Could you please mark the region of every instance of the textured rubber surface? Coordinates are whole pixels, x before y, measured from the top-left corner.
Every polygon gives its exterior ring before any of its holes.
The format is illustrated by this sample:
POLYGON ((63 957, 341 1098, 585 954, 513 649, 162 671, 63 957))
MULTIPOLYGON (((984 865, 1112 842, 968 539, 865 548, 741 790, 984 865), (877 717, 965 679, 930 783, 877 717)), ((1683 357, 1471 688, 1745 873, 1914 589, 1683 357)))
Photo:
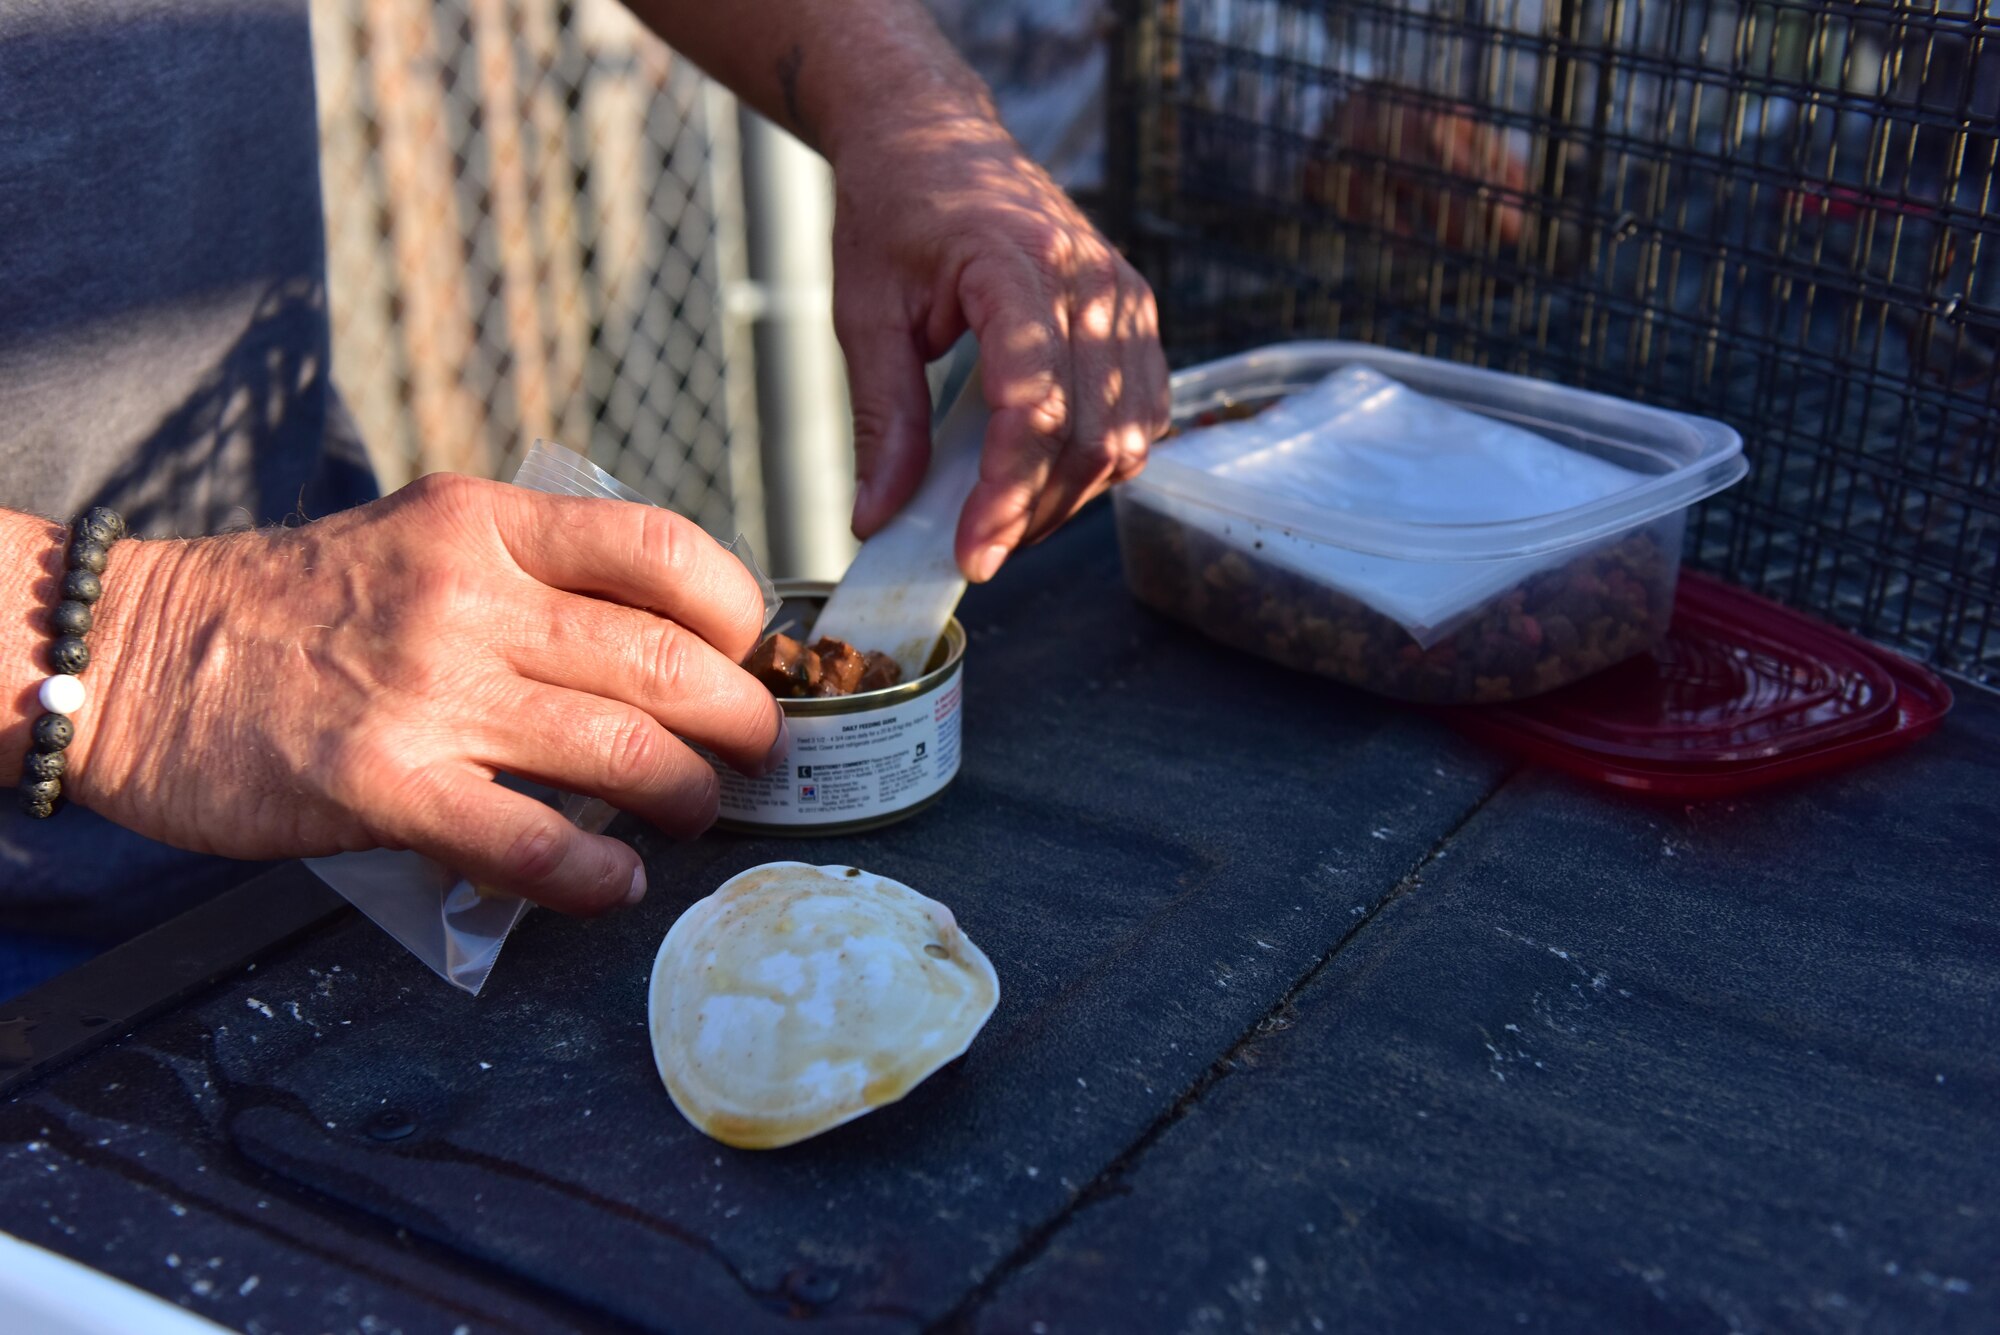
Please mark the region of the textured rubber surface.
POLYGON ((587 923, 531 914, 477 1000, 448 989, 363 920, 341 917, 0 1105, 0 1226, 244 1329, 668 1330, 1026 1328, 1036 1319, 1084 1330, 1259 1329, 1513 1323, 1576 1328, 1700 1322, 1839 1329, 1878 1309, 1891 1324, 1992 1325, 1996 1301, 1966 1248, 1996 1183, 1984 1111, 1994 1105, 1994 842, 1982 823, 1998 785, 2000 709, 1978 697, 1911 752, 1780 799, 1664 813, 1532 774, 1508 782, 1506 763, 1423 717, 1213 646, 1130 602, 1100 509, 967 600, 966 771, 938 807, 903 825, 847 839, 640 838, 653 894, 635 913, 587 923), (675 1113, 654 1072, 645 1029, 646 968, 673 917, 732 873, 777 857, 865 866, 943 899, 1000 970, 1002 1005, 971 1051, 895 1105, 783 1152, 735 1153, 700 1137, 675 1113))

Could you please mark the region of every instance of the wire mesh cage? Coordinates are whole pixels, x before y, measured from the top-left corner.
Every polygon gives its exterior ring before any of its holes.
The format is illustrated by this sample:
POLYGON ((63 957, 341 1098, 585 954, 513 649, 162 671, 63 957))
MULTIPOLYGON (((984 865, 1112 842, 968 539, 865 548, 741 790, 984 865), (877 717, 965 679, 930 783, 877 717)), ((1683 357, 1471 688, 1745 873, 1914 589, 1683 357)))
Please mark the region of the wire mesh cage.
POLYGON ((1157 289, 1172 357, 1179 364, 1291 336, 1346 336, 1721 417, 1744 434, 1752 476, 1697 512, 1687 553, 1692 562, 1989 686, 2000 686, 2000 485, 2000 13, 1985 0, 1336 0, 1127 0, 1117 50, 1109 191, 1114 224, 1157 289))
POLYGON ((726 537, 745 530, 761 546, 762 509, 750 336, 726 298, 742 277, 744 234, 733 100, 653 38, 614 0, 444 0, 412 5, 369 0, 313 0, 336 381, 360 424, 385 487, 437 468, 506 477, 537 435, 586 451, 621 480, 726 537))

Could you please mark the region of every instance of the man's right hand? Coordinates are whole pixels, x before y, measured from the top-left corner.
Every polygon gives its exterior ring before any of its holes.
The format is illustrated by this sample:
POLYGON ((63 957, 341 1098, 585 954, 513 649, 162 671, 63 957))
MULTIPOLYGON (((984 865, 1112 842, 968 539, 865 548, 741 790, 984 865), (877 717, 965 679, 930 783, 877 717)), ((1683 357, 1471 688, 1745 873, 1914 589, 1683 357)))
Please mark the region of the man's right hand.
POLYGON ((571 913, 593 913, 635 901, 645 888, 639 859, 624 843, 579 831, 548 806, 491 782, 497 771, 600 797, 677 835, 698 834, 716 817, 715 775, 687 743, 700 743, 746 774, 766 773, 784 760, 783 716, 769 693, 737 665, 759 637, 764 611, 757 583, 736 559, 691 523, 667 511, 610 500, 554 496, 454 475, 427 477, 378 502, 301 527, 188 541, 124 542, 114 548, 91 645, 90 701, 76 716, 65 795, 136 831, 185 848, 244 858, 307 856, 378 847, 416 849, 475 881, 571 913))

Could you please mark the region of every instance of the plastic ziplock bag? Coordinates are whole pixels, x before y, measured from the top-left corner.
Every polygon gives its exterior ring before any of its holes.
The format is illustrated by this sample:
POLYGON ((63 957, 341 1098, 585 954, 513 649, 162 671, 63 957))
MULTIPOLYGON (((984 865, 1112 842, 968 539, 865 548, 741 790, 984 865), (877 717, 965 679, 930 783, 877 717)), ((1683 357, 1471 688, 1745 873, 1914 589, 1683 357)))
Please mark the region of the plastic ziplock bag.
MULTIPOLYGON (((1536 570, 1575 558, 1570 550, 1520 560, 1502 551, 1466 561, 1403 558, 1338 545, 1339 514, 1352 513, 1419 526, 1476 526, 1561 511, 1625 491, 1645 481, 1645 476, 1527 430, 1426 396, 1370 368, 1348 367, 1251 418, 1204 428, 1175 446, 1176 464, 1325 514, 1322 535, 1303 534, 1274 520, 1256 532, 1259 557, 1348 595, 1401 624, 1421 646, 1439 642, 1470 612, 1536 570)), ((1175 516, 1240 546, 1225 515, 1176 506, 1175 516)))
MULTIPOLYGON (((509 934, 530 906, 529 901, 482 889, 421 854, 405 851, 373 850, 305 861, 320 878, 451 984, 475 995, 482 989, 509 934)), ((653 503, 574 452, 558 444, 537 439, 514 477, 513 484, 548 493, 618 499, 648 506, 653 503)), ((590 833, 601 833, 617 812, 601 799, 561 793, 501 776, 500 782, 556 805, 572 823, 590 833)), ((778 614, 781 600, 759 567, 747 541, 740 536, 727 547, 754 574, 764 598, 764 626, 778 614)))

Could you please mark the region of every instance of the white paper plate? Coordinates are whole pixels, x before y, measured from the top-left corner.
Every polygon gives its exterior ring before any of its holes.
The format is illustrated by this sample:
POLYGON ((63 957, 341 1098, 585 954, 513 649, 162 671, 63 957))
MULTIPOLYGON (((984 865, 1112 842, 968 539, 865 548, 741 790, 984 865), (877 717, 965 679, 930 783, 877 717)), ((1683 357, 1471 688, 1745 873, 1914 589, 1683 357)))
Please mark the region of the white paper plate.
POLYGON ((113 1278, 0 1231, 0 1329, 11 1335, 223 1335, 226 1329, 113 1278))

